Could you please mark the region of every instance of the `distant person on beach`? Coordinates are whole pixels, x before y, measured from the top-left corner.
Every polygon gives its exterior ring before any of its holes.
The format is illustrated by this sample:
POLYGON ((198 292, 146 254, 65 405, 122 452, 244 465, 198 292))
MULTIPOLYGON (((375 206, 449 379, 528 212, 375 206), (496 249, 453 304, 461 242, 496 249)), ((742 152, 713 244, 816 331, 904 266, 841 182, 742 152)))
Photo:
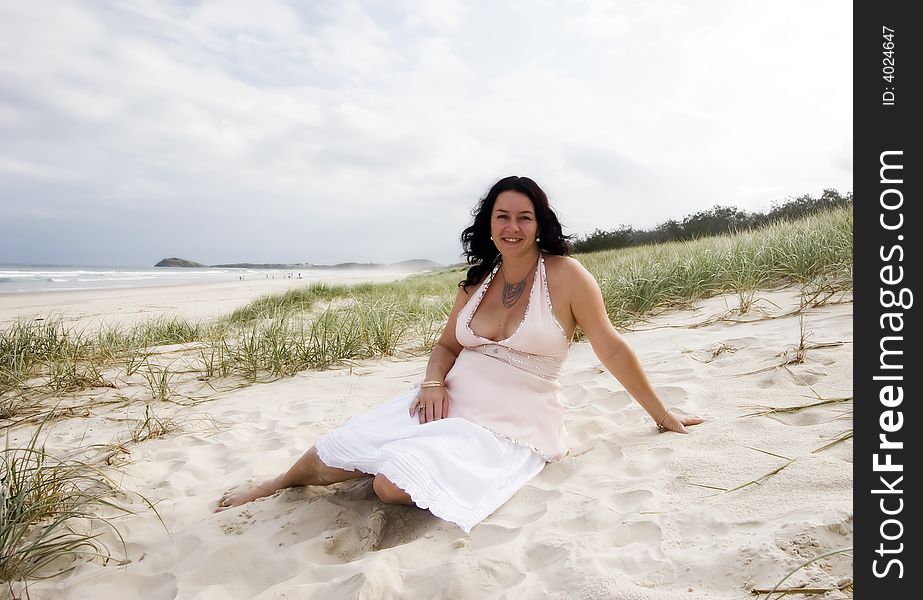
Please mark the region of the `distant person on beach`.
POLYGON ((610 324, 599 286, 593 276, 577 261, 568 257, 569 244, 543 190, 531 178, 510 176, 495 183, 475 209, 473 223, 462 232, 463 249, 470 267, 459 287, 448 321, 430 356, 423 381, 405 393, 321 437, 287 472, 267 480, 232 488, 219 499, 216 511, 238 506, 288 487, 330 484, 356 478, 373 477, 372 488, 383 503, 414 505, 461 527, 466 532, 501 506, 551 461, 560 460, 568 451, 558 377, 578 325, 600 360, 650 416, 657 430, 687 433, 686 426, 702 423, 700 417, 680 415, 668 409, 654 391, 632 349, 610 324))

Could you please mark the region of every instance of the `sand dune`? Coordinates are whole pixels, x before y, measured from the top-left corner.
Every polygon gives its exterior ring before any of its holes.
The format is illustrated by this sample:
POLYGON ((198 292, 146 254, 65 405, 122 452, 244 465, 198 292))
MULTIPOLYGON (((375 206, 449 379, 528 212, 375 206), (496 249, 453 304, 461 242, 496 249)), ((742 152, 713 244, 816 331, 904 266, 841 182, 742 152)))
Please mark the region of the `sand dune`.
MULTIPOLYGON (((793 568, 820 554, 852 545, 852 440, 821 448, 852 428, 852 399, 784 413, 755 413, 851 396, 852 303, 843 302, 788 315, 797 305, 796 294, 764 291, 751 315, 736 316, 734 297, 713 298, 690 310, 661 314, 626 334, 662 398, 675 410, 708 418, 689 435, 659 434, 648 416, 601 366, 587 343, 574 344, 562 378, 571 451, 564 460, 552 464, 469 534, 416 508, 382 505, 365 479, 323 488, 292 489, 219 514, 211 513, 222 490, 244 479, 272 475, 287 467, 325 431, 403 391, 422 377, 426 359, 371 361, 349 368, 318 372, 222 392, 210 402, 187 408, 164 403, 161 414, 181 424, 176 433, 130 446, 116 461, 124 474, 120 484, 154 501, 164 524, 136 501, 137 515, 121 519, 130 562, 124 566, 83 563, 63 576, 31 586, 32 598, 117 598, 121 600, 183 598, 455 599, 516 598, 606 599, 747 598, 752 588, 771 588, 793 568), (803 362, 792 361, 804 334, 803 362)), ((48 445, 60 448, 108 442, 124 434, 126 409, 99 407, 86 418, 61 421, 52 428, 48 445)), ((839 553, 814 563, 792 576, 784 585, 833 588, 847 584, 852 574, 852 557, 839 553)), ((813 597, 850 598, 848 590, 813 597)), ((29 429, 19 428, 10 435, 21 439, 29 429)))

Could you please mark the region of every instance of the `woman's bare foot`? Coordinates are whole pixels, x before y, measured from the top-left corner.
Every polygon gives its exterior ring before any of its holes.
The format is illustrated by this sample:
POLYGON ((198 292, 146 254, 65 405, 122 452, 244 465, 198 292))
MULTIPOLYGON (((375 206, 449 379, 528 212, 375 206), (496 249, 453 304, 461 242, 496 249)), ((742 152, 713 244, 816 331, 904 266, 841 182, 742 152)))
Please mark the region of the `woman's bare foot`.
POLYGON ((347 480, 368 477, 366 473, 330 467, 323 463, 318 456, 316 447, 312 447, 284 473, 274 478, 258 483, 250 483, 237 486, 227 491, 220 499, 215 510, 217 512, 247 503, 262 497, 268 496, 281 489, 298 486, 311 485, 327 485, 347 480))
POLYGON ((250 502, 263 497, 271 495, 281 488, 276 485, 277 478, 261 482, 244 484, 232 488, 225 492, 218 502, 214 512, 218 512, 250 502))

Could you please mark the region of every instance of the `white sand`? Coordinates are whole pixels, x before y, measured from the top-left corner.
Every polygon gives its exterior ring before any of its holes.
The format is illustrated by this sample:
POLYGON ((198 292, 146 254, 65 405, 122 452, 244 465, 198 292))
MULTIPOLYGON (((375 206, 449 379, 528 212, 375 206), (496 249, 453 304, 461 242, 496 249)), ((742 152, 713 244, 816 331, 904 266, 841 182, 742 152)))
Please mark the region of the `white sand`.
MULTIPOLYGON (((173 315, 192 320, 205 320, 227 313, 261 296, 306 286, 311 282, 292 278, 262 279, 252 277, 242 281, 195 283, 115 289, 96 289, 18 293, 0 293, 0 327, 7 327, 18 319, 33 318, 61 317, 66 324, 93 329, 101 324, 115 325, 120 324, 128 325, 156 317, 173 315)), ((348 276, 339 271, 329 277, 315 276, 317 283, 346 284, 393 281, 405 277, 408 272, 382 271, 358 271, 348 276)))
MULTIPOLYGON (((574 344, 562 378, 572 450, 564 460, 551 465, 469 534, 416 508, 381 505, 363 480, 325 488, 293 489, 220 514, 211 513, 222 490, 252 476, 270 476, 288 467, 320 434, 402 391, 422 377, 426 358, 368 362, 351 369, 301 373, 294 377, 220 393, 213 401, 190 408, 160 402, 158 415, 176 418, 184 428, 168 437, 125 445, 131 452, 114 457, 124 473, 120 484, 154 501, 166 527, 138 501, 131 506, 139 513, 120 520, 131 562, 124 566, 83 563, 66 575, 31 586, 32 598, 158 599, 177 598, 459 599, 514 598, 608 599, 749 598, 751 588, 771 588, 791 570, 815 556, 852 545, 852 440, 814 451, 852 427, 852 401, 775 416, 746 416, 756 404, 782 408, 851 395, 852 304, 847 302, 804 311, 803 322, 808 344, 843 343, 807 350, 803 363, 780 367, 800 340, 800 316, 781 316, 798 304, 790 292, 761 292, 765 313, 694 327, 734 305, 733 297, 710 299, 695 310, 663 314, 627 336, 665 402, 678 411, 708 418, 689 435, 659 434, 644 412, 602 368, 587 343, 574 344), (760 483, 723 493, 778 469, 792 463, 760 483)), ((48 445, 60 448, 124 439, 130 422, 143 410, 144 388, 127 382, 120 393, 139 399, 129 406, 88 408, 89 416, 56 422, 48 445)), ((834 587, 853 575, 850 555, 839 554, 813 563, 784 582, 786 586, 834 587)), ((160 289, 156 303, 188 307, 188 299, 160 289)), ((196 306, 194 316, 230 308, 234 300, 215 307, 196 306)), ((845 598, 852 593, 837 591, 813 598, 845 598)), ((19 426, 10 435, 15 442, 30 430, 19 426)))

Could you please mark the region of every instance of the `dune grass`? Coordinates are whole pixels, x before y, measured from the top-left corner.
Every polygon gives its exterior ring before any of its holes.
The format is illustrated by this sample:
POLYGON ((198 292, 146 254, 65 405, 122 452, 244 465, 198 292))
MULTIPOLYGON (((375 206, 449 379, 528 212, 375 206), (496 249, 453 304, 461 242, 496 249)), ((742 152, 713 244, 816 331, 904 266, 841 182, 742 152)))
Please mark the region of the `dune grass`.
POLYGON ((852 578, 847 578, 836 586, 812 587, 802 585, 783 589, 782 584, 799 571, 822 559, 837 555, 844 554, 852 558, 853 547, 848 547, 825 552, 799 564, 791 570, 771 588, 752 588, 751 593, 757 596, 758 600, 766 593, 765 600, 777 600, 788 595, 819 595, 837 591, 846 592, 851 592, 854 588, 852 578), (772 594, 776 594, 774 599, 772 594))
MULTIPOLYGON (((36 390, 55 395, 116 384, 102 375, 105 369, 118 365, 123 380, 139 374, 145 378, 151 399, 167 400, 173 397, 175 373, 169 365, 156 365, 150 360, 161 348, 197 344, 195 373, 201 381, 238 376, 247 381, 290 376, 304 369, 321 369, 360 359, 424 353, 433 347, 447 319, 458 281, 464 277, 464 267, 413 276, 394 282, 351 286, 318 284, 260 298, 211 323, 195 323, 176 317, 163 317, 129 327, 104 327, 90 333, 65 328, 60 318, 19 322, 0 333, 0 419, 10 417, 36 390)), ((745 314, 754 304, 756 290, 795 285, 801 293, 802 308, 819 305, 852 288, 852 211, 839 208, 797 221, 778 223, 758 230, 691 241, 607 251, 575 256, 598 279, 609 316, 616 326, 625 327, 659 311, 684 306, 716 294, 734 293, 740 298, 738 313, 745 314)))
POLYGON ((73 558, 100 558, 108 562, 112 551, 102 537, 102 532, 110 531, 124 552, 124 542, 114 520, 118 515, 131 513, 115 499, 125 494, 101 469, 81 461, 57 457, 46 451, 40 439, 43 428, 40 424, 25 443, 17 447, 10 447, 8 439, 0 457, 0 581, 5 582, 11 593, 16 583, 23 587, 28 580, 54 576, 70 568, 73 558))
POLYGON ((837 209, 797 221, 779 223, 760 229, 729 236, 711 237, 692 241, 593 253, 577 257, 598 280, 610 318, 616 326, 627 326, 658 310, 686 306, 698 300, 725 293, 738 294, 742 314, 752 305, 754 291, 771 287, 797 286, 807 306, 816 305, 840 292, 852 289, 852 239, 853 219, 851 209, 837 209))

